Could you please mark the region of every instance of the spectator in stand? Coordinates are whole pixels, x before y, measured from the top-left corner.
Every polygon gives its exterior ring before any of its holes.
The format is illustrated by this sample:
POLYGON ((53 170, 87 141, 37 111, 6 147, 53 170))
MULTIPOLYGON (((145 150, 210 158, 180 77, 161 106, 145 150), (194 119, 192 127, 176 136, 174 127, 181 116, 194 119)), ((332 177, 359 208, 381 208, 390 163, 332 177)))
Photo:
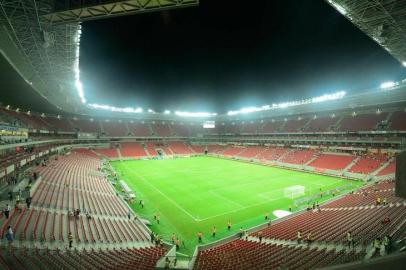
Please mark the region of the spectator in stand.
POLYGON ((259 241, 261 244, 263 236, 262 234, 262 231, 259 231, 258 234, 259 241))
POLYGON ((127 215, 129 220, 131 219, 131 211, 129 210, 127 215))
POLYGON ((388 234, 386 237, 385 235, 383 242, 385 250, 386 253, 389 254, 391 252, 392 240, 390 236, 388 234))
POLYGON ((299 245, 302 241, 302 232, 300 229, 297 233, 297 241, 299 245))
POLYGON ((69 232, 68 237, 69 244, 69 248, 72 248, 73 240, 73 236, 71 232, 69 232))
POLYGON ((29 195, 26 199, 26 204, 28 209, 30 209, 31 199, 31 198, 29 195))
POLYGON ((381 203, 381 199, 382 198, 378 197, 376 199, 376 205, 380 205, 381 203))
POLYGON ((314 238, 311 232, 310 231, 307 235, 307 239, 305 240, 307 240, 307 244, 310 245, 314 240, 314 238))
POLYGON ((379 237, 375 239, 373 243, 373 246, 375 250, 375 254, 379 253, 381 248, 381 240, 379 237))
POLYGON ((383 199, 382 204, 385 205, 387 205, 387 201, 386 197, 384 198, 383 199))
POLYGON ((11 244, 13 240, 13 232, 11 226, 8 226, 6 234, 6 239, 8 240, 9 244, 11 244))
POLYGON ((386 225, 390 223, 391 220, 390 219, 388 215, 386 215, 382 221, 382 225, 386 225))
POLYGON ((351 231, 347 232, 347 235, 346 235, 348 247, 351 248, 351 247, 354 248, 354 242, 352 234, 352 232, 351 231))
POLYGON ((6 219, 10 218, 9 217, 9 216, 11 209, 9 205, 10 204, 7 204, 5 209, 4 212, 6 219))
POLYGON ((239 238, 242 238, 244 234, 244 231, 242 227, 241 227, 239 231, 239 238))
POLYGON ((12 191, 9 191, 8 194, 9 200, 10 202, 13 201, 13 195, 12 191))

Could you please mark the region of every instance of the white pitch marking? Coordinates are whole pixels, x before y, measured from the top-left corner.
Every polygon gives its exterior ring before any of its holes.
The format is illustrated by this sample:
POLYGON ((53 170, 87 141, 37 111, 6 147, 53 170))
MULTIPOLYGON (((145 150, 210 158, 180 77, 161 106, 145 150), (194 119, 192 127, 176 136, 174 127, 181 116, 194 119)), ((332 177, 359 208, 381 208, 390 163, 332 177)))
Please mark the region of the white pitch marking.
POLYGON ((195 221, 199 221, 199 219, 197 219, 187 211, 179 205, 173 200, 165 194, 158 189, 153 185, 146 179, 141 175, 138 173, 134 171, 131 172, 133 172, 144 182, 146 183, 156 191, 159 193, 169 201, 173 204, 180 210, 186 214, 195 221))

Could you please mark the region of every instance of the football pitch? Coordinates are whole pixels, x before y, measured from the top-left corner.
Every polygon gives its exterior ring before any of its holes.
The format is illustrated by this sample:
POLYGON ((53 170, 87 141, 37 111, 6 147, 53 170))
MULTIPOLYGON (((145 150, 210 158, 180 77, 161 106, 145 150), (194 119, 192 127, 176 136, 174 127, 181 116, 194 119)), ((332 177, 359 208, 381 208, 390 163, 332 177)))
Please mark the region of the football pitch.
MULTIPOLYGON (((325 191, 346 186, 345 193, 361 186, 362 182, 277 168, 237 161, 211 157, 193 157, 184 158, 157 160, 144 160, 112 161, 111 163, 118 175, 120 180, 124 180, 127 184, 136 194, 137 201, 131 206, 140 217, 150 220, 152 224, 152 230, 157 233, 165 240, 170 241, 173 232, 184 243, 179 252, 190 255, 198 243, 197 234, 200 230, 203 234, 203 244, 209 243, 238 232, 241 227, 245 229, 265 223, 264 213, 269 213, 270 219, 275 219, 274 210, 288 210, 291 205, 294 212, 303 209, 306 205, 294 207, 294 200, 310 196, 325 191), (305 187, 305 195, 292 200, 284 196, 284 189, 296 185, 301 185, 305 187), (160 225, 155 221, 153 217, 157 212, 160 216, 160 225), (211 234, 214 225, 217 229, 217 233, 214 239, 211 234), (146 206, 142 209, 139 205, 139 199, 144 200, 146 206), (232 224, 232 228, 229 232, 226 227, 229 220, 232 224)), ((323 196, 324 201, 332 198, 329 196, 323 196)))

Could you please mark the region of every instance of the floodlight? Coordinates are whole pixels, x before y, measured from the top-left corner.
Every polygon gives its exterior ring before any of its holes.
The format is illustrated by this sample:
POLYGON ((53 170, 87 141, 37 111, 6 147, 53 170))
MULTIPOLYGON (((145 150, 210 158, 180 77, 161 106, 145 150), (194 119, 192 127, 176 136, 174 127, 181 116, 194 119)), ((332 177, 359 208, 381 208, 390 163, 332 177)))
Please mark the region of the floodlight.
POLYGON ((380 87, 383 89, 386 89, 394 87, 396 84, 396 83, 392 81, 388 81, 383 83, 382 83, 380 87))
POLYGON ((143 111, 143 109, 138 107, 139 108, 135 108, 127 107, 123 108, 106 105, 94 104, 88 104, 89 107, 96 109, 107 110, 115 112, 133 113, 142 113, 143 111))
POLYGON ((176 111, 175 114, 179 116, 188 117, 212 117, 217 115, 217 113, 203 112, 192 112, 176 111))
POLYGON ((168 115, 172 112, 170 110, 166 110, 165 109, 164 114, 168 115))
POLYGON ((402 64, 405 68, 406 66, 406 61, 403 61, 402 64))

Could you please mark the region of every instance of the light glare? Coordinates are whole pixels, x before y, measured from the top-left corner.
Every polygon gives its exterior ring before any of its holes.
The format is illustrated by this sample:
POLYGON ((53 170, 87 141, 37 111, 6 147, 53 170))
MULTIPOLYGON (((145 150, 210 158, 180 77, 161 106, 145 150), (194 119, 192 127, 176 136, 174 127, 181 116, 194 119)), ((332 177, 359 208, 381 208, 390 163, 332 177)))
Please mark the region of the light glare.
POLYGON ((179 116, 186 117, 210 117, 218 115, 216 114, 218 113, 202 112, 192 112, 176 111, 175 114, 179 116))
POLYGON ((396 83, 392 81, 388 81, 381 84, 381 86, 382 89, 392 88, 392 87, 396 86, 396 83))
POLYGON ((140 108, 136 108, 126 107, 123 108, 106 105, 94 104, 88 104, 89 107, 96 109, 113 111, 114 112, 134 113, 142 113, 144 109, 140 108))

